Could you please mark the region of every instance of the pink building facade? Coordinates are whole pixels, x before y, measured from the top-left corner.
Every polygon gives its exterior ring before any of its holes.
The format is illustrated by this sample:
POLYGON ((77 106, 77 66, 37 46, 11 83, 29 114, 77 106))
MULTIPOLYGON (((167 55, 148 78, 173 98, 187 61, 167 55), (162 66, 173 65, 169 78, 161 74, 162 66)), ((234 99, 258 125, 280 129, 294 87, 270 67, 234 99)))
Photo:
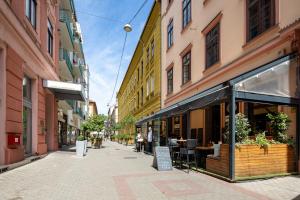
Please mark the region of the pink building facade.
POLYGON ((54 94, 49 90, 43 87, 43 80, 60 80, 57 74, 58 58, 58 47, 59 43, 58 32, 58 2, 55 0, 45 0, 41 1, 29 0, 24 1, 14 0, 5 0, 0 2, 0 90, 0 165, 15 163, 22 160, 27 156, 44 154, 51 150, 57 150, 58 146, 57 135, 57 103, 54 94))
POLYGON ((299 28, 299 22, 300 14, 299 10, 300 2, 296 0, 286 2, 284 1, 275 0, 275 22, 269 29, 251 40, 247 42, 247 20, 246 1, 235 0, 230 2, 210 0, 191 0, 191 17, 190 21, 185 28, 183 28, 182 1, 176 1, 172 0, 162 2, 162 89, 162 108, 166 107, 197 93, 257 67, 292 51, 292 44, 296 39, 299 28), (220 38, 219 61, 206 69, 205 46, 205 40, 207 32, 217 24, 219 22, 220 30, 220 38), (190 79, 186 84, 182 84, 182 56, 186 51, 191 51, 191 75, 190 79), (167 72, 173 65, 173 91, 168 93, 167 88, 167 72), (168 48, 168 24, 172 21, 173 27, 173 42, 172 46, 168 48))
POLYGON ((234 0, 230 1, 204 0, 170 0, 161 2, 162 23, 161 88, 161 104, 162 110, 137 122, 138 126, 153 121, 158 127, 153 134, 155 138, 161 135, 167 135, 165 143, 172 147, 174 140, 191 140, 189 144, 201 152, 198 166, 205 170, 227 178, 232 181, 253 176, 263 176, 272 174, 298 172, 300 164, 299 160, 300 132, 299 68, 300 38, 300 2, 295 0, 288 1, 270 0, 266 1, 254 0, 234 0), (286 136, 295 143, 295 148, 279 156, 280 149, 274 150, 278 155, 278 160, 283 159, 279 169, 267 168, 270 164, 264 163, 269 157, 256 164, 259 168, 252 171, 253 163, 240 160, 240 151, 235 148, 236 141, 236 123, 235 116, 239 112, 249 120, 251 131, 247 137, 251 139, 262 133, 272 139, 274 131, 271 127, 267 117, 268 113, 285 113, 291 121, 286 136), (216 150, 210 151, 211 144, 220 144, 220 155, 215 157, 204 155, 209 152, 214 154, 216 150))

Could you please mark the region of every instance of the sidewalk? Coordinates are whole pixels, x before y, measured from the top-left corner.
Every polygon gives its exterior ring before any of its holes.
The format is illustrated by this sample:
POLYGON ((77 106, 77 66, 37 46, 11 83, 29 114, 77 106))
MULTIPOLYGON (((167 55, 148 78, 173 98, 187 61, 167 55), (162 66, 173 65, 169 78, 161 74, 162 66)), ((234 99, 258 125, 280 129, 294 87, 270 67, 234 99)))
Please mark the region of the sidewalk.
POLYGON ((76 157, 74 152, 68 152, 64 151, 51 153, 46 157, 40 160, 19 168, 0 174, 0 199, 20 199, 65 200, 69 199, 76 200, 92 199, 115 200, 132 200, 136 199, 140 200, 169 199, 175 200, 182 199, 196 200, 201 199, 231 199, 252 200, 259 199, 263 200, 272 199, 292 199, 300 194, 300 181, 299 177, 290 177, 282 178, 282 181, 272 183, 266 182, 256 182, 231 184, 203 174, 194 172, 186 173, 177 169, 167 172, 159 172, 155 169, 151 167, 153 158, 152 156, 141 153, 133 152, 133 146, 126 146, 107 141, 103 145, 103 149, 89 149, 88 155, 83 158, 76 157), (256 183, 257 187, 253 187, 252 183, 256 183), (288 185, 294 185, 293 189, 288 185), (274 188, 271 191, 269 187, 274 188))

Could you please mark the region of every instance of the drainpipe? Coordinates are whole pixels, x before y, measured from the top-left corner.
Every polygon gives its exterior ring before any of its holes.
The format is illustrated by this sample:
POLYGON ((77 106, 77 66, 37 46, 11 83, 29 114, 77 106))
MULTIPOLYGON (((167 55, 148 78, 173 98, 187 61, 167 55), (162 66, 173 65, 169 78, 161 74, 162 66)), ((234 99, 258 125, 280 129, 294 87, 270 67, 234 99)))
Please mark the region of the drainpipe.
POLYGON ((229 144, 229 177, 233 182, 235 179, 235 112, 236 108, 235 101, 236 91, 235 93, 234 85, 230 85, 230 89, 229 100, 229 139, 230 137, 229 144))
POLYGON ((300 104, 298 104, 297 107, 296 122, 297 123, 296 130, 296 169, 299 173, 299 162, 300 162, 299 158, 299 154, 300 138, 299 132, 300 130, 300 104))

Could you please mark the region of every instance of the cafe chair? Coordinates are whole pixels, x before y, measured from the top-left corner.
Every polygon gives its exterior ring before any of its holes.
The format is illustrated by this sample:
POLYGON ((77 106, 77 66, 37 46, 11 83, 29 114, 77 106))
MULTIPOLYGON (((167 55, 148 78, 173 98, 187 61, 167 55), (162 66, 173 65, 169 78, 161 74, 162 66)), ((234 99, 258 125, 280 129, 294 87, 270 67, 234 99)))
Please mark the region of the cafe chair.
POLYGON ((177 143, 177 139, 175 138, 168 138, 168 145, 170 150, 170 154, 172 162, 172 165, 174 160, 175 164, 176 164, 177 159, 179 156, 179 144, 177 143))
POLYGON ((189 172, 191 163, 196 165, 196 156, 195 149, 197 146, 197 140, 195 139, 187 139, 186 143, 186 147, 182 148, 180 148, 180 165, 182 169, 183 158, 184 159, 185 157, 186 163, 188 166, 188 174, 189 172), (191 161, 191 156, 194 159, 192 160, 191 161))

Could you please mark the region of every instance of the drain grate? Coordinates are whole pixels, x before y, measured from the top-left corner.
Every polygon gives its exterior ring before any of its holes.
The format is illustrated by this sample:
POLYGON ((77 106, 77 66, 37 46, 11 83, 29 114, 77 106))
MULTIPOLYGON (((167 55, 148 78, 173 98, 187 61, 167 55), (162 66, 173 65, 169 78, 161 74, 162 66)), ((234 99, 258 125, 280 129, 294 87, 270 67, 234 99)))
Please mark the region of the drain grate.
POLYGON ((114 149, 117 150, 121 150, 119 149, 114 149))
POLYGON ((124 159, 137 159, 137 157, 124 157, 124 159))

